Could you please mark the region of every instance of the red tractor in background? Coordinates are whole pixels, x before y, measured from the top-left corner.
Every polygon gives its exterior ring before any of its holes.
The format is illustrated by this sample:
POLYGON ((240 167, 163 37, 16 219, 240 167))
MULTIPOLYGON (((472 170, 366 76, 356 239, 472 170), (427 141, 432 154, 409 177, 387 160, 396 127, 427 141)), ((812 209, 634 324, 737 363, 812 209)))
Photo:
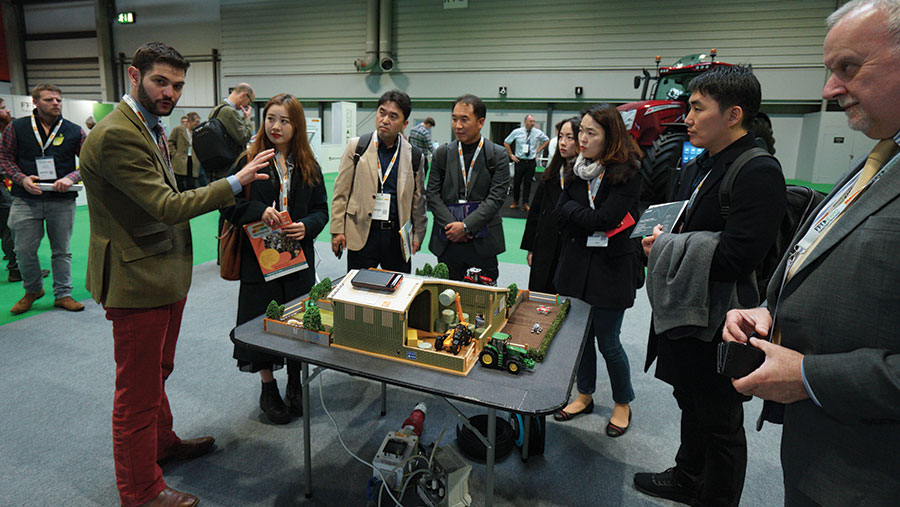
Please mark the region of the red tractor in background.
MULTIPOLYGON (((627 128, 634 137, 644 153, 641 170, 642 176, 641 202, 643 207, 666 201, 668 190, 674 180, 675 173, 682 164, 683 154, 686 162, 703 151, 689 146, 687 128, 684 122, 689 109, 687 88, 690 81, 699 74, 720 66, 729 66, 733 64, 715 61, 717 50, 713 48, 709 54, 693 54, 682 57, 674 65, 660 67, 661 56, 656 56, 656 75, 652 76, 646 69, 642 69, 642 75, 634 78, 635 89, 643 85, 640 101, 632 102, 617 106, 627 128), (686 146, 690 148, 690 152, 683 151, 686 146), (647 100, 648 92, 652 99, 647 100)), ((752 131, 761 147, 775 154, 771 123, 766 113, 760 113, 754 118, 752 131)))

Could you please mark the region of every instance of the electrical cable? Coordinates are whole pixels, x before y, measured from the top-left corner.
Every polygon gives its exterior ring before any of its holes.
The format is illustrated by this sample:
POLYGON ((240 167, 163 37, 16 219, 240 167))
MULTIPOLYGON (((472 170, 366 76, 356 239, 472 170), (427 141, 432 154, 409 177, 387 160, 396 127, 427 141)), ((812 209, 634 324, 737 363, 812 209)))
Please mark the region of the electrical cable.
MULTIPOLYGON (((323 372, 319 372, 319 388, 320 402, 324 411, 331 421, 337 435, 340 444, 349 455, 361 463, 369 467, 380 476, 383 485, 385 481, 385 478, 381 471, 371 463, 368 462, 359 457, 350 450, 345 443, 339 430, 336 421, 327 409, 327 408, 324 402, 323 387, 323 372)), ((388 489, 388 494, 397 506, 402 506, 397 498, 388 489)), ((380 502, 380 492, 379 494, 379 504, 380 502)))

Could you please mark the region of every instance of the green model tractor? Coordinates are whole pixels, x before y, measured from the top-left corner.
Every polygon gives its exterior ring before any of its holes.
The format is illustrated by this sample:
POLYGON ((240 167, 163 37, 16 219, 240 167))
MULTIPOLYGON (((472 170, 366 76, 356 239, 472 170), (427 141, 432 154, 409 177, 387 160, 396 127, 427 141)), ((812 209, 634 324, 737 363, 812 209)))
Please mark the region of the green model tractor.
POLYGON ((503 369, 514 375, 518 375, 523 367, 533 369, 535 365, 535 361, 527 356, 527 350, 521 346, 509 343, 510 335, 498 332, 493 334, 491 338, 485 345, 479 357, 479 359, 482 365, 490 368, 503 369))

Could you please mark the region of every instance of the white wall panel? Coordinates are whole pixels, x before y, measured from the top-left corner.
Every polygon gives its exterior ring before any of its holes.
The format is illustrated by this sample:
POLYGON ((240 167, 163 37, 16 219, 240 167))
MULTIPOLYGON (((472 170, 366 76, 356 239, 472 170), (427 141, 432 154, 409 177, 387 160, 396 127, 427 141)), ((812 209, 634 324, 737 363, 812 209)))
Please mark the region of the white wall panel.
POLYGON ((58 3, 37 3, 33 5, 23 5, 23 12, 28 34, 59 32, 90 31, 95 30, 94 2, 89 0, 58 3))

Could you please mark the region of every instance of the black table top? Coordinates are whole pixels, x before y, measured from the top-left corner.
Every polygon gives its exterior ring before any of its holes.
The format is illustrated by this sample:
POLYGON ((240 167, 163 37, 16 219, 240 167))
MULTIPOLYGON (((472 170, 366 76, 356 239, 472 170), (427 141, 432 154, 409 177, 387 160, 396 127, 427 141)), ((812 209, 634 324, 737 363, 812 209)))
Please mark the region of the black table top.
POLYGON ((232 330, 231 335, 235 342, 256 349, 345 373, 473 404, 530 415, 548 415, 566 406, 584 341, 587 337, 590 305, 571 297, 571 304, 568 315, 547 351, 544 361, 536 364, 534 371, 523 370, 519 375, 512 375, 503 370, 490 369, 477 364, 467 376, 456 375, 343 349, 315 344, 265 332, 261 316, 232 330))

